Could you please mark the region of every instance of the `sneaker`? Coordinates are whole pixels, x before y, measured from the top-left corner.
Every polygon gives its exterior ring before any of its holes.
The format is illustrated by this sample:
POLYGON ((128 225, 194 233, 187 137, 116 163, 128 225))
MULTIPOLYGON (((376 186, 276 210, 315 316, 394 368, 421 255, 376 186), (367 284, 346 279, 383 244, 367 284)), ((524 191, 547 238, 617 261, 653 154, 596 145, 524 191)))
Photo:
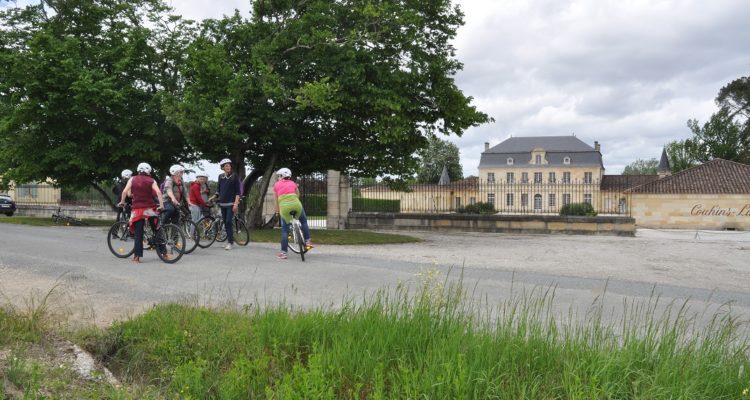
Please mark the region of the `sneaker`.
POLYGON ((232 250, 233 247, 231 243, 229 243, 223 248, 226 250, 232 250))
POLYGON ((283 252, 279 252, 277 255, 277 258, 280 259, 286 259, 288 258, 287 253, 283 252))
POLYGON ((310 249, 314 248, 314 247, 313 243, 309 240, 307 240, 305 244, 305 246, 306 250, 310 250, 310 249))

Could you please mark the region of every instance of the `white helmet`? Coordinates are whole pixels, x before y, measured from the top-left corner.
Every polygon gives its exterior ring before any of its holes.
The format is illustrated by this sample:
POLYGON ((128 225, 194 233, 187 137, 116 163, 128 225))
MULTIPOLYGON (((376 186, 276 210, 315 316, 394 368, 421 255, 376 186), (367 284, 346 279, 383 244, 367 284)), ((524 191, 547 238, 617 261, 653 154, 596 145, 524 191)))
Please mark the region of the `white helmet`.
POLYGON ((230 164, 233 162, 229 159, 227 158, 223 158, 219 163, 220 167, 222 167, 226 164, 228 163, 230 164))
POLYGON ((200 177, 204 177, 208 178, 208 174, 205 172, 197 172, 195 176, 197 177, 195 178, 200 177))
POLYGON ((147 163, 143 162, 137 166, 137 171, 140 173, 150 174, 152 170, 151 166, 147 163))
POLYGON ((292 175, 292 173, 290 169, 286 168, 282 168, 278 170, 276 174, 279 176, 283 178, 290 178, 292 175))
POLYGON ((184 171, 184 168, 180 165, 176 164, 176 165, 171 166, 169 170, 170 175, 174 175, 176 174, 184 171))
POLYGON ((124 179, 127 179, 131 178, 132 175, 132 171, 128 169, 124 169, 121 173, 121 177, 124 179))

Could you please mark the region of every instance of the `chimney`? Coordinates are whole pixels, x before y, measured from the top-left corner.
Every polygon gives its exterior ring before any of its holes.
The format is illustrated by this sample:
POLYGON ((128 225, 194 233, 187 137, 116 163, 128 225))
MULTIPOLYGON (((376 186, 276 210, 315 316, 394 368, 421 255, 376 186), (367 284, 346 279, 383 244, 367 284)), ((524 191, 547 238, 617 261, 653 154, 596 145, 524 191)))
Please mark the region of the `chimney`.
POLYGON ((600 145, 598 141, 595 141, 594 144, 594 150, 598 152, 600 152, 600 145))
POLYGON ((489 149, 489 142, 485 142, 484 144, 485 150, 483 151, 487 152, 489 149))

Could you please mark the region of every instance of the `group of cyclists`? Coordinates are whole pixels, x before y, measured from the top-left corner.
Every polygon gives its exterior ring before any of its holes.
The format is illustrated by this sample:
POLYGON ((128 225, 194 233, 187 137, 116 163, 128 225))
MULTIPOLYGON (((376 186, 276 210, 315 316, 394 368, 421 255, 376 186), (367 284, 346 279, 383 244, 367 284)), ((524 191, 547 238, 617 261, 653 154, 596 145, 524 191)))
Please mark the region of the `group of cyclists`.
MULTIPOLYGON (((179 207, 188 205, 193 222, 197 222, 206 210, 214 204, 219 206, 227 235, 227 244, 224 248, 229 251, 234 247, 233 222, 234 215, 238 213, 239 204, 243 194, 243 186, 239 176, 233 171, 231 159, 226 158, 218 162, 223 173, 219 175, 216 193, 210 196, 208 184, 208 175, 202 172, 197 173, 189 188, 183 179, 184 169, 181 165, 172 165, 161 187, 151 175, 152 169, 148 163, 142 162, 137 166, 135 176, 129 168, 122 171, 121 176, 113 190, 119 200, 117 219, 128 219, 130 232, 134 236, 135 246, 132 262, 139 263, 143 255, 143 244, 144 226, 147 221, 155 231, 160 211, 163 222, 179 224, 179 207)), ((298 186, 291 178, 293 173, 287 168, 281 168, 276 173, 278 180, 273 187, 276 200, 275 212, 281 219, 281 249, 277 255, 278 259, 287 259, 289 226, 292 212, 296 213, 303 229, 303 235, 308 249, 313 247, 305 213, 300 200, 298 186)))

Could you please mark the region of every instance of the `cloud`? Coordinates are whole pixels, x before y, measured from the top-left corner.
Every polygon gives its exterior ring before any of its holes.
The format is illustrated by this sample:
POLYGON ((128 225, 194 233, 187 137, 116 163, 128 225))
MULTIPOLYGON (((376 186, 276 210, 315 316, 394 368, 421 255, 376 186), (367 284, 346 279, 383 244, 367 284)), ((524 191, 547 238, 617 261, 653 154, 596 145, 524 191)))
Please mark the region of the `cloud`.
POLYGON ((696 1, 667 0, 657 1, 636 0, 625 2, 586 0, 565 2, 540 0, 496 2, 492 1, 460 0, 459 4, 466 14, 466 25, 460 29, 455 43, 458 58, 465 66, 455 79, 466 95, 473 96, 478 108, 496 118, 496 123, 470 129, 460 138, 450 139, 460 147, 465 174, 476 174, 479 157, 485 141, 495 144, 511 135, 518 136, 574 134, 591 145, 595 139, 601 143, 607 173, 619 173, 623 167, 638 158, 658 158, 665 143, 690 136, 686 121, 691 118, 706 120, 716 109, 713 99, 724 84, 750 72, 750 56, 745 38, 750 38, 750 9, 742 0, 696 1))

